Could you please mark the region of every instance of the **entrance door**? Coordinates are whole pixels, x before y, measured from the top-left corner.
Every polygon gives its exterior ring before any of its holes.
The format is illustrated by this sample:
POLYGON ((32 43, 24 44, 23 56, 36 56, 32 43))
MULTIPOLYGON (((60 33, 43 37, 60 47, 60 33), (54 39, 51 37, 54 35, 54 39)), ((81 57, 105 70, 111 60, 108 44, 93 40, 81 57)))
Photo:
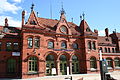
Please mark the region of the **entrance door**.
POLYGON ((46 64, 46 75, 50 76, 51 74, 52 76, 52 68, 55 68, 55 64, 54 61, 47 61, 46 64))
POLYGON ((53 55, 48 55, 46 58, 46 75, 50 76, 51 74, 52 76, 52 68, 56 68, 55 64, 54 57, 53 55))
POLYGON ((66 75, 67 73, 67 62, 65 61, 61 61, 60 64, 60 71, 62 75, 66 75))
POLYGON ((7 64, 7 73, 10 74, 15 74, 16 72, 16 60, 14 59, 8 59, 7 64))

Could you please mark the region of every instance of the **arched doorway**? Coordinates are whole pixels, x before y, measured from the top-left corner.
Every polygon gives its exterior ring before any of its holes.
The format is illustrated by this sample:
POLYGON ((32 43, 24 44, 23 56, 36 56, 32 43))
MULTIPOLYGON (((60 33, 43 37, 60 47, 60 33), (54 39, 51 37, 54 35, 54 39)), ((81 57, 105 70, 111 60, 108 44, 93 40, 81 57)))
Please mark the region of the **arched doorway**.
POLYGON ((56 68, 55 63, 55 59, 53 55, 48 55, 46 58, 46 75, 50 76, 51 74, 52 76, 52 68, 56 68))
POLYGON ((11 58, 12 59, 8 59, 7 64, 7 73, 10 74, 15 74, 16 72, 16 60, 11 58))
POLYGON ((73 55, 72 58, 72 73, 75 74, 79 73, 79 61, 77 56, 75 55, 73 55))
POLYGON ((60 72, 62 75, 66 75, 67 73, 67 59, 65 55, 61 55, 60 58, 60 72))

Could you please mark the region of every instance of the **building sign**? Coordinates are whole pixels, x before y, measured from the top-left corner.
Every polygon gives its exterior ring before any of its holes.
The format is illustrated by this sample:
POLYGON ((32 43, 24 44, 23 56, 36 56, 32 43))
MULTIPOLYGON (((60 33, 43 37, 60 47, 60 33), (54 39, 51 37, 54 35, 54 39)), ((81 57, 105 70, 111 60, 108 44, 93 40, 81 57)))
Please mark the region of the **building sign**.
POLYGON ((52 74, 56 74, 56 68, 52 68, 52 74))
POLYGON ((73 51, 73 49, 52 49, 55 51, 73 51))
POLYGON ((12 56, 20 56, 20 52, 12 52, 12 56))

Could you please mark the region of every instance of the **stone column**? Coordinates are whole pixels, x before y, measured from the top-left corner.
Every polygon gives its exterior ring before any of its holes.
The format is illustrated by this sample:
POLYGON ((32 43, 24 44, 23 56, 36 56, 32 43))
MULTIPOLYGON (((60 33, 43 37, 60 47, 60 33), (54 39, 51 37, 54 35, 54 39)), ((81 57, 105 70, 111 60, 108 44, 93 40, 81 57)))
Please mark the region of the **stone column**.
POLYGON ((72 75, 72 60, 69 60, 69 65, 70 71, 70 75, 72 75))
POLYGON ((60 75, 60 61, 56 61, 57 63, 57 75, 60 75))

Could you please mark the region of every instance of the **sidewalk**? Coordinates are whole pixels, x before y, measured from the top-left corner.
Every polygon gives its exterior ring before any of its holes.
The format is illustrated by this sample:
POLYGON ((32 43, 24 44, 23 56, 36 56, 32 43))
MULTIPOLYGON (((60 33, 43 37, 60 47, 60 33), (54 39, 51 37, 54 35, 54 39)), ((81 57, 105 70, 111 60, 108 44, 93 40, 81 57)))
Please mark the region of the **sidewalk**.
MULTIPOLYGON (((1 80, 70 80, 70 77, 72 76, 72 80, 81 80, 83 77, 83 80, 101 80, 101 78, 100 74, 72 74, 74 75, 65 75, 51 76, 40 77, 28 79, 0 79, 1 80)), ((120 80, 120 71, 113 71, 115 72, 110 72, 111 76, 112 77, 118 80, 120 80)))

